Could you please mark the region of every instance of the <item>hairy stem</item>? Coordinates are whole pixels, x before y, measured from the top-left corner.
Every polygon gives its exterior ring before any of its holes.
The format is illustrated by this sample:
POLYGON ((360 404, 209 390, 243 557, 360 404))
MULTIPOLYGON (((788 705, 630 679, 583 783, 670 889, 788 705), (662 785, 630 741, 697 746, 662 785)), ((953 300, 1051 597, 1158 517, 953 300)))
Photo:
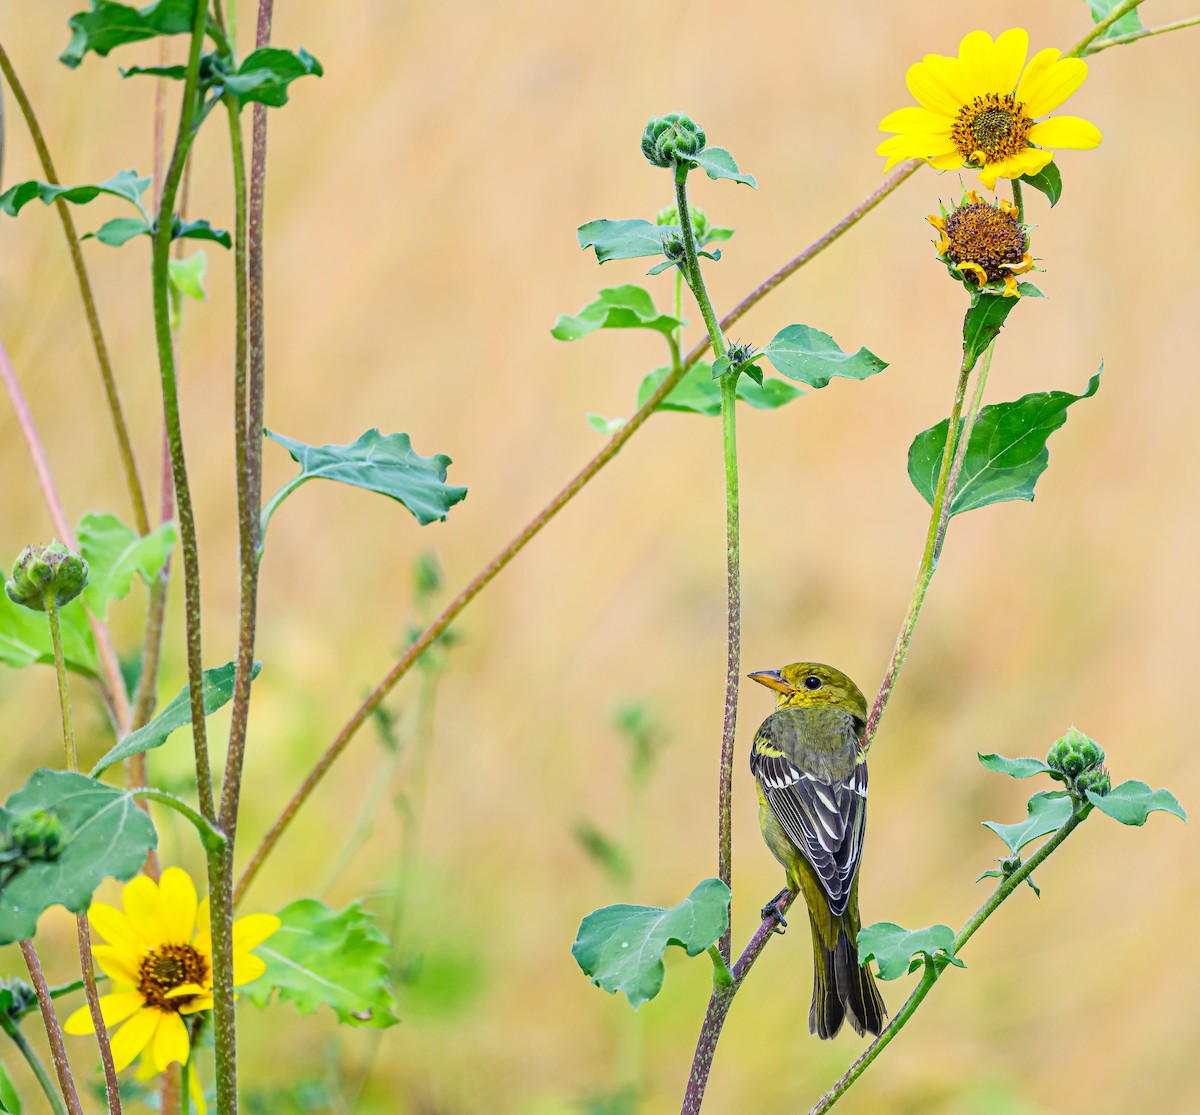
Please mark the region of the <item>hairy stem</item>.
MULTIPOLYGON (((602 450, 526 525, 510 543, 493 558, 426 629, 358 707, 327 748, 269 830, 242 873, 234 897, 239 900, 296 815, 368 717, 431 644, 551 520, 611 461, 679 382, 710 348, 707 337, 691 350, 678 368, 673 369, 641 408, 613 436, 602 450)), ((911 159, 897 167, 880 186, 838 222, 756 288, 719 322, 726 330, 781 283, 839 239, 924 164, 911 159)))
POLYGON ((28 969, 38 1002, 50 1046, 52 1059, 62 1096, 70 1115, 83 1115, 78 1095, 64 1045, 62 1031, 33 942, 27 939, 19 942, 19 947, 28 969))
POLYGON ((62 645, 59 609, 55 599, 54 591, 46 592, 44 600, 53 649, 63 737, 66 757, 67 769, 73 771, 78 769, 70 707, 66 671, 62 645))
POLYGON ((1091 42, 1083 52, 1083 56, 1089 56, 1111 47, 1128 44, 1142 39, 1183 29, 1200 24, 1200 15, 1120 36, 1103 39, 1097 42, 1091 42))
MULTIPOLYGON (((60 199, 55 203, 61 222, 79 287, 112 423, 132 504, 137 530, 144 536, 150 529, 145 499, 110 359, 101 328, 93 291, 82 255, 69 204, 60 199)), ((51 184, 60 184, 43 134, 30 102, 15 73, 8 55, 0 44, 0 67, 27 124, 47 182, 51 184)))
POLYGON ((1109 27, 1129 12, 1135 10, 1144 0, 1122 0, 1106 17, 1101 20, 1086 34, 1063 57, 1083 57, 1089 50, 1091 43, 1105 33, 1109 27))
POLYGON ((15 1044, 31 1069, 49 1104, 54 1115, 67 1115, 67 1109, 47 1070, 17 1024, 6 1017, 0 1021, 0 1026, 15 1044))

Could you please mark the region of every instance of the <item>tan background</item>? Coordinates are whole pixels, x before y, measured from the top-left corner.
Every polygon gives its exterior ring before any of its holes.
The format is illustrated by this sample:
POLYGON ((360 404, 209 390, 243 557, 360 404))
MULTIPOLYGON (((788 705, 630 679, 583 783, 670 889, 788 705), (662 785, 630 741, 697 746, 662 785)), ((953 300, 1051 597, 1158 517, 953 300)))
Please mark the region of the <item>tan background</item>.
MULTIPOLYGON (((903 71, 925 52, 952 53, 967 30, 1028 26, 1033 46, 1070 46, 1089 26, 1083 3, 1012 3, 1001 16, 950 4, 318 3, 280 4, 275 42, 309 47, 327 68, 271 117, 268 273, 269 426, 311 442, 348 441, 370 426, 411 432, 419 452, 447 452, 470 495, 445 524, 419 529, 395 504, 331 486, 310 486, 273 522, 264 566, 260 658, 241 838, 247 850, 406 636, 414 556, 434 546, 455 592, 602 443, 583 412, 628 415, 640 376, 664 358, 658 336, 614 332, 565 347, 547 333, 558 312, 578 310, 600 285, 641 281, 638 262, 597 265, 574 245, 575 226, 594 217, 650 216, 670 200, 668 178, 644 164, 637 142, 648 115, 684 107, 761 182, 759 192, 696 177, 694 201, 738 233, 709 275, 717 306, 725 309, 866 195, 880 179, 876 121, 908 101, 903 71)), ((961 924, 986 893, 972 881, 1002 849, 979 819, 1016 820, 1030 787, 982 771, 974 752, 1040 753, 1074 721, 1108 748, 1114 778, 1141 777, 1200 809, 1194 727, 1197 657, 1196 305, 1197 30, 1103 53, 1067 110, 1097 122, 1103 147, 1060 157, 1067 190, 1055 211, 1031 197, 1048 301, 1022 305, 1002 338, 988 399, 1057 387, 1078 392, 1103 359, 1105 382, 1055 437, 1036 503, 994 507, 956 520, 904 676, 872 756, 872 817, 862 888, 865 920, 961 924)), ((655 419, 465 616, 439 708, 416 885, 401 951, 422 973, 401 996, 402 1024, 385 1033, 363 1112, 559 1114, 617 1085, 632 1048, 627 1006, 589 986, 567 951, 581 915, 607 901, 673 902, 714 869, 714 806, 724 664, 723 555, 719 424, 696 416, 663 415, 655 419), (644 698, 670 726, 671 743, 650 795, 635 886, 611 886, 568 836, 580 816, 613 830, 627 807, 613 706, 644 698)), ((873 692, 905 606, 927 519, 903 467, 911 436, 947 413, 963 295, 931 258, 925 214, 959 191, 958 176, 923 172, 735 329, 757 344, 797 320, 879 353, 893 366, 865 384, 838 383, 777 413, 741 415, 746 669, 809 657, 837 663, 873 692)), ((1044 896, 1016 895, 844 1106, 847 1111, 1030 1113, 1200 1110, 1191 1052, 1200 1040, 1195 935, 1200 893, 1192 831, 1159 814, 1141 831, 1096 818, 1039 874, 1044 896)), ((0 222, 0 331, 30 397, 69 511, 128 508, 60 233, 49 211, 0 222)), ((4 41, 38 109, 66 181, 151 167, 151 85, 116 73, 154 50, 134 47, 70 73, 55 62, 74 3, 2 3, 4 41)), ((804 1111, 859 1050, 853 1035, 826 1045, 808 1037, 809 949, 802 923, 768 950, 738 1001, 717 1058, 706 1111, 804 1111)), ((201 531, 208 664, 231 657, 236 613, 227 259, 210 249, 210 304, 188 308, 182 339, 183 403, 201 531)), ((144 244, 85 247, 146 478, 155 492, 159 411, 144 244)), ((273 909, 319 885, 384 758, 371 732, 362 733, 252 892, 251 907, 273 909)), ((281 1008, 242 1011, 243 1078, 253 1090, 359 1074, 375 1037, 281 1008)), ((648 1113, 677 1105, 706 994, 707 963, 671 957, 664 993, 639 1013, 648 1113)), ((746 744, 770 703, 760 691, 743 694, 736 772, 734 937, 744 942, 780 875, 756 835, 746 744)), ((59 757, 51 671, 3 674, 5 788, 59 757)), ((1 408, 2 554, 50 530, 8 406, 1 408)), ((385 806, 373 838, 324 896, 336 905, 392 885, 399 827, 385 806)), ((192 215, 230 223, 226 137, 216 117, 198 141, 192 215)), ((9 99, 5 184, 36 174, 31 147, 9 99)), ((68 921, 47 914, 54 978, 69 979, 68 921)), ((85 756, 106 747, 91 698, 77 691, 85 756)), ((180 736, 153 763, 161 778, 182 779, 189 745, 180 736)), ((177 605, 162 693, 183 682, 177 605)), ((195 841, 171 830, 163 854, 197 870, 195 841)), ((267 445, 268 491, 293 472, 285 453, 267 445)), ((1192 14, 1183 0, 1147 3, 1150 24, 1192 14)), ((76 214, 84 230, 119 212, 106 201, 76 214)), ((137 604, 117 621, 125 648, 137 645, 137 604)), ((391 703, 410 708, 417 687, 410 678, 391 703)), ((645 281, 665 307, 668 278, 645 281)), ((895 1009, 909 980, 883 988, 895 1009)))

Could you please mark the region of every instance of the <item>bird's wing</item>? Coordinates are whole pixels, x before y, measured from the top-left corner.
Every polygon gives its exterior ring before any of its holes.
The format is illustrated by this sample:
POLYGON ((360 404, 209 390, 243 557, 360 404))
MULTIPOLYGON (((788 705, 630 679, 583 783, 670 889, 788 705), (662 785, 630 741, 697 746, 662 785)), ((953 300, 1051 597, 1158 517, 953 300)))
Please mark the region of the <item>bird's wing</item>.
POLYGON ((776 818, 813 868, 825 889, 833 914, 840 915, 846 911, 852 884, 861 860, 866 817, 867 771, 865 761, 856 762, 846 780, 827 781, 812 773, 801 771, 772 740, 768 721, 760 730, 751 751, 751 767, 776 818))

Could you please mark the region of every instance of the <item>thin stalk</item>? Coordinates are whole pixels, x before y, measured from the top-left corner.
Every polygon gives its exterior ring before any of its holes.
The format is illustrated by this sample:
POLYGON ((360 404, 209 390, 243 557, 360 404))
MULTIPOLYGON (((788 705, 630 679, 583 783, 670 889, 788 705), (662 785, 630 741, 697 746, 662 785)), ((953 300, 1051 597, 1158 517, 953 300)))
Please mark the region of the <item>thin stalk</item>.
MULTIPOLYGON (((147 534, 150 528, 145 500, 111 362, 100 324, 94 294, 83 258, 69 205, 61 199, 55 203, 61 222, 79 287, 112 423, 133 508, 135 523, 140 534, 147 534)), ((0 67, 25 120, 38 155, 46 181, 51 184, 60 183, 41 129, 31 104, 13 68, 8 55, 0 44, 0 67)))
POLYGON ((47 615, 54 655, 63 737, 66 756, 67 769, 73 771, 78 769, 70 706, 65 663, 62 644, 59 609, 52 590, 45 595, 45 610, 47 615))
MULTIPOLYGON (((672 370, 643 406, 618 430, 599 453, 503 548, 445 608, 364 700, 334 738, 265 836, 244 870, 235 892, 235 902, 240 899, 294 817, 367 719, 421 655, 460 614, 556 515, 611 461, 685 375, 710 348, 706 337, 672 370)), ((884 182, 843 218, 746 296, 719 323, 726 330, 764 297, 845 234, 924 164, 917 159, 900 164, 884 182)))
POLYGON ((0 1023, 0 1027, 10 1037, 28 1064, 39 1084, 51 1108, 54 1115, 67 1115, 67 1109, 47 1070, 17 1024, 6 1018, 0 1023))
POLYGON ((136 799, 153 801, 166 806, 185 818, 195 827, 207 852, 218 853, 227 845, 226 835, 211 823, 185 801, 166 791, 143 786, 132 788, 131 795, 136 799))
MULTIPOLYGON (((736 431, 736 382, 740 373, 737 368, 720 379, 723 456, 725 485, 727 633, 726 675, 720 757, 718 803, 718 876, 731 888, 732 858, 732 786, 733 752, 739 686, 741 626, 740 584, 740 526, 736 431)), ((683 163, 675 169, 676 205, 682 233, 686 267, 685 277, 700 310, 715 356, 727 356, 727 345, 700 268, 697 247, 686 189, 689 164, 683 163)), ((719 942, 719 951, 726 965, 731 961, 731 924, 719 942)))
POLYGON ((40 1008, 51 1051, 52 1060, 59 1083, 59 1087, 69 1115, 83 1115, 81 1106, 63 1041, 63 1034, 33 941, 26 939, 19 942, 19 947, 25 960, 40 1008))
POLYGON ((1018 219, 1023 221, 1025 218, 1025 213, 1023 199, 1023 190, 1022 185, 1018 179, 1012 179, 1010 182, 1012 190, 1013 202, 1017 209, 1017 215, 1018 219))
MULTIPOLYGON (((934 961, 926 957, 923 977, 902 1008, 880 1034, 811 1110, 808 1115, 822 1115, 833 1107, 841 1097, 866 1070, 909 1020, 948 965, 945 961, 934 961)), ((959 931, 955 938, 953 950, 956 956, 968 940, 1029 875, 1054 852, 1086 817, 1093 807, 1084 802, 1061 827, 1016 871, 1001 880, 991 895, 959 931)))
POLYGON ((935 544, 935 565, 940 558, 951 512, 953 494, 956 490, 968 449, 972 431, 978 417, 995 347, 994 342, 986 351, 971 402, 967 408, 956 447, 946 490, 951 494, 944 503, 938 526, 935 544))
POLYGON ((1098 42, 1091 42, 1084 52, 1084 56, 1089 56, 1114 46, 1129 44, 1145 38, 1183 29, 1200 24, 1200 15, 1189 18, 1111 38, 1105 38, 1098 42))
POLYGON ((1126 14, 1139 6, 1144 0, 1122 0, 1106 17, 1101 20, 1086 34, 1063 57, 1081 57, 1086 54, 1091 43, 1106 32, 1108 28, 1126 14))

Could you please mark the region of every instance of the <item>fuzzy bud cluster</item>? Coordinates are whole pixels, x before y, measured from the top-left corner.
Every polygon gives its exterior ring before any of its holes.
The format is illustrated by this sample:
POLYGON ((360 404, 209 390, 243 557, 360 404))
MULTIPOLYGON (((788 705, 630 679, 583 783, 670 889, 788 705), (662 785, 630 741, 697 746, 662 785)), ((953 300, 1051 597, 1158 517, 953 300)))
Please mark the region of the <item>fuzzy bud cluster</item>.
POLYGON ((19 605, 38 611, 45 611, 49 599, 59 609, 80 594, 88 583, 88 563, 57 540, 49 544, 26 546, 14 565, 11 578, 5 582, 5 590, 10 600, 19 605))
POLYGON ((652 119, 646 124, 641 143, 643 154, 652 165, 667 168, 689 162, 704 149, 706 142, 705 132, 687 115, 680 113, 669 113, 652 119))
POLYGON ((1105 753, 1097 743, 1073 727, 1068 733, 1053 745, 1046 757, 1046 764, 1052 768, 1053 776, 1066 784, 1071 791, 1081 797, 1090 790, 1100 795, 1107 794, 1112 786, 1108 773, 1104 767, 1105 753))

